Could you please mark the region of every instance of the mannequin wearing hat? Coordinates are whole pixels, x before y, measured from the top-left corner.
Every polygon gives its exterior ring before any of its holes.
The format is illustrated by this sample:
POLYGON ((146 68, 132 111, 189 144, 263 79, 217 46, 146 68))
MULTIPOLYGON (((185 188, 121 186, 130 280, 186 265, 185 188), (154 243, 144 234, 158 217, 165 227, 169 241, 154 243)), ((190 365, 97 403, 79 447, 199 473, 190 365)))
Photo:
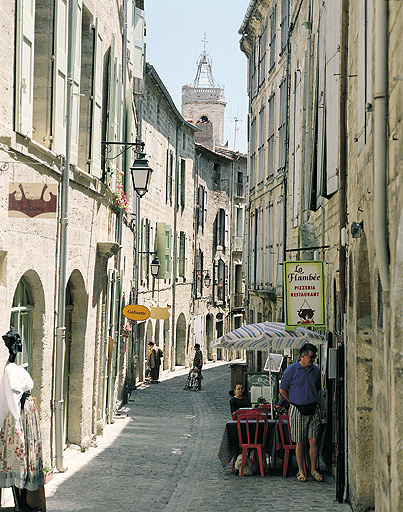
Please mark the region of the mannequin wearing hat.
POLYGON ((12 328, 2 337, 10 353, 0 385, 0 487, 12 487, 16 512, 28 512, 37 510, 30 507, 26 502, 27 490, 33 491, 44 484, 42 453, 42 445, 40 435, 38 416, 35 404, 30 396, 30 392, 34 384, 32 378, 26 370, 15 363, 17 354, 22 351, 21 336, 12 328))

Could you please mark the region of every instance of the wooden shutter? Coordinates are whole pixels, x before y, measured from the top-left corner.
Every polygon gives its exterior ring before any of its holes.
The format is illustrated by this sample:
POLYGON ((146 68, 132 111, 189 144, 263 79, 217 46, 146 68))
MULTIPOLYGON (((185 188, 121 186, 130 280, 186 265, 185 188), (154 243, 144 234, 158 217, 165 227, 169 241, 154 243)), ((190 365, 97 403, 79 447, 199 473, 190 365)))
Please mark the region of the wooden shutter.
POLYGON ((256 263, 255 258, 255 234, 256 216, 254 211, 251 215, 250 224, 250 246, 249 250, 250 258, 250 284, 252 289, 256 288, 255 287, 255 267, 256 263))
POLYGON ((263 242, 262 238, 263 233, 262 228, 262 212, 259 208, 256 212, 256 272, 256 287, 260 289, 262 282, 262 270, 263 242))
POLYGON ((72 94, 72 108, 71 131, 71 163, 77 164, 78 158, 78 143, 79 131, 80 91, 81 59, 81 43, 82 21, 82 0, 75 0, 74 7, 73 39, 74 43, 73 81, 72 94))
POLYGON ((227 248, 229 247, 229 217, 228 212, 229 211, 225 210, 224 217, 224 247, 227 248))
POLYGON ((181 232, 176 232, 176 261, 175 278, 177 278, 180 276, 182 277, 180 270, 181 258, 182 257, 181 250, 181 232))
POLYGON ((15 91, 15 130, 25 136, 32 137, 33 99, 34 47, 35 13, 35 0, 17 0, 16 41, 16 68, 15 91))
POLYGON ((166 250, 165 245, 166 245, 165 238, 166 224, 163 222, 157 222, 156 227, 157 232, 156 236, 157 242, 157 253, 160 264, 160 269, 157 278, 161 279, 165 279, 166 269, 166 263, 165 254, 166 250))
POLYGON ((326 142, 327 174, 326 193, 329 195, 337 191, 338 187, 339 159, 339 124, 340 82, 339 78, 340 74, 340 22, 341 16, 340 3, 329 0, 326 3, 326 74, 325 78, 326 86, 326 142))
POLYGON ((301 72, 299 69, 295 74, 295 83, 294 106, 294 154, 293 177, 293 227, 298 226, 298 219, 299 215, 298 211, 300 190, 299 191, 300 183, 300 170, 301 148, 301 72))
POLYGON ((204 186, 203 189, 204 195, 203 206, 203 226, 205 226, 207 222, 207 190, 204 189, 204 186))
POLYGON ((284 236, 284 229, 283 225, 284 213, 283 199, 282 195, 277 204, 278 222, 278 226, 277 230, 278 236, 278 246, 277 269, 277 288, 281 288, 283 283, 283 265, 282 265, 284 258, 283 259, 284 236))
POLYGON ((273 275, 272 268, 273 270, 273 204, 271 200, 266 208, 266 255, 265 268, 266 282, 268 287, 272 287, 273 275))
POLYGON ((66 97, 67 75, 67 56, 68 34, 68 7, 67 0, 55 0, 54 42, 53 88, 52 95, 53 107, 52 130, 52 150, 57 154, 65 155, 66 131, 66 97))
POLYGON ((96 17, 94 31, 94 47, 92 83, 92 99, 91 132, 90 167, 91 173, 98 178, 102 178, 101 159, 101 146, 102 124, 102 101, 103 79, 103 37, 102 28, 99 19, 96 17))
POLYGON ((133 73, 134 77, 142 79, 143 77, 144 55, 144 11, 135 7, 134 33, 134 45, 133 68, 133 73))
POLYGON ((171 248, 172 246, 172 230, 170 226, 166 224, 165 231, 165 271, 166 269, 165 279, 169 279, 171 278, 172 268, 172 260, 173 256, 171 248))

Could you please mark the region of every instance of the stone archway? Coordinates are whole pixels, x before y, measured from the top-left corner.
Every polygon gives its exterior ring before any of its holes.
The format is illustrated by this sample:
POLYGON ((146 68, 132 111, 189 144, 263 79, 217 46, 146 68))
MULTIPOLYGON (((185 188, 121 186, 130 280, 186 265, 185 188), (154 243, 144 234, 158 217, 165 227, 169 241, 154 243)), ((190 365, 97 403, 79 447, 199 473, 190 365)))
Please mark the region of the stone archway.
POLYGON ((176 325, 176 334, 175 339, 176 339, 175 362, 175 366, 185 366, 186 338, 186 321, 185 317, 183 313, 181 313, 178 318, 176 325))
POLYGON ((164 355, 163 360, 163 369, 165 370, 169 369, 170 359, 170 354, 169 347, 170 345, 169 340, 170 326, 170 322, 169 318, 164 320, 163 333, 163 351, 164 355))
POLYGON ((66 344, 64 369, 68 369, 69 374, 64 376, 65 389, 64 394, 67 404, 65 418, 66 442, 80 445, 84 436, 83 427, 88 423, 83 416, 91 416, 91 409, 92 399, 88 396, 92 391, 92 383, 88 382, 85 364, 85 348, 87 321, 88 297, 85 288, 84 280, 80 271, 74 270, 71 274, 67 284, 66 295, 66 344))

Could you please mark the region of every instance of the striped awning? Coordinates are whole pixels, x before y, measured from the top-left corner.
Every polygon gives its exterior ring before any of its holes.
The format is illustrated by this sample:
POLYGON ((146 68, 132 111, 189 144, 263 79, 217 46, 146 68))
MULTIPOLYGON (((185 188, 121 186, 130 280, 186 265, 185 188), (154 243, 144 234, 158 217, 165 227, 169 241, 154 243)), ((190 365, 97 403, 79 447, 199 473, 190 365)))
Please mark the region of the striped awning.
POLYGON ((263 323, 252 324, 243 326, 213 341, 211 345, 212 348, 232 348, 238 350, 256 350, 263 351, 272 350, 274 351, 288 349, 299 349, 307 342, 317 345, 324 343, 324 337, 320 334, 305 328, 299 327, 294 331, 285 331, 285 323, 275 322, 261 322, 263 323))

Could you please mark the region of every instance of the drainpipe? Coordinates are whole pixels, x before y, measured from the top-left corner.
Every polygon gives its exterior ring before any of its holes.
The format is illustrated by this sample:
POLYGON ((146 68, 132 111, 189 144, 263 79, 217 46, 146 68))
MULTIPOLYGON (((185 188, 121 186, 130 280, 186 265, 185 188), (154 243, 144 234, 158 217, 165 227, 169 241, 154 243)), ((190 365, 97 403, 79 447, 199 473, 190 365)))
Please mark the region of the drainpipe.
POLYGON ((309 19, 303 23, 307 30, 307 53, 305 71, 305 108, 306 112, 305 127, 304 156, 304 189, 302 210, 303 208, 302 217, 302 222, 307 221, 308 195, 308 175, 310 132, 311 117, 310 100, 311 95, 310 92, 310 86, 311 50, 312 28, 312 0, 309 1, 309 19))
MULTIPOLYGON (((121 312, 122 283, 121 276, 121 266, 122 250, 120 249, 117 254, 116 265, 116 273, 117 277, 116 284, 117 288, 115 308, 115 325, 116 329, 115 333, 116 337, 115 342, 115 368, 114 370, 116 378, 119 372, 120 350, 119 338, 120 336, 121 312)), ((124 0, 123 4, 124 10, 124 24, 122 42, 122 86, 124 99, 123 104, 122 142, 126 142, 126 119, 125 121, 126 107, 127 65, 127 0, 124 0)), ((123 219, 124 213, 123 209, 119 209, 117 221, 117 243, 122 247, 122 241, 123 219)), ((114 402, 114 389, 111 385, 111 418, 112 418, 114 402)), ((126 169, 126 152, 123 152, 122 159, 122 167, 121 171, 126 169)), ((123 189, 126 191, 127 176, 125 172, 123 183, 123 189)), ((112 371, 110 377, 113 383, 112 371)))
MULTIPOLYGON (((136 220, 135 225, 136 232, 135 235, 135 249, 134 272, 134 304, 138 304, 139 300, 139 290, 140 276, 139 259, 141 227, 140 197, 134 192, 135 210, 136 214, 135 215, 136 220)), ((145 363, 140 358, 141 354, 140 345, 140 324, 136 322, 135 327, 134 340, 134 344, 132 348, 132 352, 133 358, 136 357, 136 362, 134 368, 134 389, 136 388, 137 372, 140 365, 145 363)), ((143 97, 140 93, 136 103, 137 115, 136 142, 142 142, 142 127, 143 105, 143 97)))
POLYGON ((339 189, 338 193, 339 209, 339 277, 341 337, 337 348, 341 353, 338 368, 338 378, 334 384, 339 387, 339 402, 336 406, 338 426, 337 440, 338 448, 336 475, 336 497, 339 503, 347 501, 348 487, 348 437, 347 414, 348 399, 347 386, 347 356, 346 343, 347 337, 346 294, 346 250, 341 240, 342 229, 347 225, 347 137, 347 117, 346 113, 347 103, 347 77, 348 71, 347 62, 348 46, 347 42, 348 34, 348 7, 349 0, 342 0, 341 5, 340 50, 340 92, 339 115, 339 139, 340 143, 339 156, 339 189))
POLYGON ((388 51, 387 47, 388 21, 388 6, 386 0, 375 0, 375 28, 374 32, 375 38, 374 87, 374 95, 373 99, 374 105, 373 113, 374 123, 374 237, 377 263, 384 297, 390 291, 389 268, 389 260, 387 212, 387 136, 388 110, 388 51))
POLYGON ((60 239, 59 271, 58 288, 58 301, 56 331, 55 364, 55 386, 54 403, 55 425, 55 459, 56 467, 59 472, 65 472, 68 468, 64 465, 63 454, 64 437, 63 432, 64 403, 63 396, 63 384, 65 337, 65 301, 67 265, 68 204, 69 188, 69 176, 71 156, 72 103, 74 59, 74 1, 70 0, 68 10, 68 47, 67 51, 66 124, 66 156, 62 172, 61 186, 60 239))

